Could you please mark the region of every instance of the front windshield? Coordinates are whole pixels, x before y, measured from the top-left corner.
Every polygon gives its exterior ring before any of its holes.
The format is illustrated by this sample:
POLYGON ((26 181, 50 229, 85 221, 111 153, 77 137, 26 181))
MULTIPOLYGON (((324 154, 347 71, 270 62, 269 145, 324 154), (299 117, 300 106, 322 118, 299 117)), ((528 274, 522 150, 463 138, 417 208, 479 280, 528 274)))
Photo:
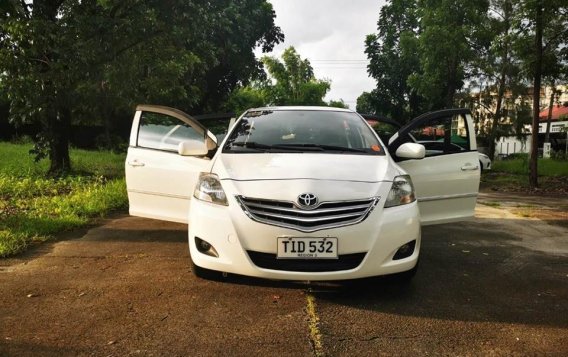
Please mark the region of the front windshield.
POLYGON ((351 112, 312 110, 254 110, 245 113, 232 132, 223 149, 227 153, 283 152, 334 153, 372 155, 385 155, 380 143, 374 134, 361 117, 351 112))

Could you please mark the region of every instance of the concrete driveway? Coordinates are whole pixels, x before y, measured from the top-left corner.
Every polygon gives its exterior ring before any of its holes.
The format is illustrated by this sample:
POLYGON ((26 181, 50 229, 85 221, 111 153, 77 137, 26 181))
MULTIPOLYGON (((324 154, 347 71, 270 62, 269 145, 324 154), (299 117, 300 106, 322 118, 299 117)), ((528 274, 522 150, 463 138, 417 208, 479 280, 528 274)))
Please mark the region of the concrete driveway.
MULTIPOLYGON (((568 355, 568 229, 536 219, 522 218, 503 208, 478 205, 476 219, 468 222, 424 228, 421 267, 413 283, 406 288, 384 279, 370 279, 357 282, 316 284, 276 282, 234 277, 222 282, 199 280, 191 274, 187 247, 186 226, 126 216, 117 216, 90 230, 69 233, 65 240, 42 246, 25 256, 0 262, 0 356, 30 356, 93 355, 98 356, 277 355, 303 356, 318 355, 341 356, 366 355, 521 355, 532 354, 568 355)), ((498 196, 487 195, 480 200, 499 200, 498 196)))

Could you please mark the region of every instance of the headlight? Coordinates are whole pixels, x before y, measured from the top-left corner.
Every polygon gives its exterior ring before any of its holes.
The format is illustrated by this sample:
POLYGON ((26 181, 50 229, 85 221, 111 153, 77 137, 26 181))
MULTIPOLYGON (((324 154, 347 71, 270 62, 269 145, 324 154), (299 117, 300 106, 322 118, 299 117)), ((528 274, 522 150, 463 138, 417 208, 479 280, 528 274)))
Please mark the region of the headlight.
POLYGON ((225 193, 218 178, 216 174, 201 172, 194 191, 194 197, 200 200, 217 204, 224 205, 228 205, 225 193))
POLYGON ((384 208, 407 204, 415 201, 415 197, 414 188, 411 179, 409 175, 403 175, 397 176, 393 179, 392 187, 389 193, 384 208))

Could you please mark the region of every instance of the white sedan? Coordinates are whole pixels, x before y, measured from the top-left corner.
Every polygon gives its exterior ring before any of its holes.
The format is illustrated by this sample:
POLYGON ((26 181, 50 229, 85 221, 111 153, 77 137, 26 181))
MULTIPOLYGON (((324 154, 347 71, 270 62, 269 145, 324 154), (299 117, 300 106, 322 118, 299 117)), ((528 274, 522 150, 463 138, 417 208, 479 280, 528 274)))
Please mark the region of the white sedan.
POLYGON ((482 153, 479 153, 479 158, 480 168, 482 171, 485 170, 490 170, 491 168, 491 159, 486 155, 482 153))
POLYGON ((359 114, 349 110, 324 107, 270 107, 247 110, 238 120, 221 143, 201 123, 179 110, 159 106, 139 105, 134 118, 125 168, 131 215, 188 223, 189 250, 195 273, 204 278, 220 273, 231 273, 273 279, 300 280, 341 280, 393 274, 405 279, 411 278, 416 271, 421 241, 421 225, 459 221, 473 216, 479 182, 478 156, 471 116, 467 109, 452 109, 425 114, 399 130, 386 145, 359 114), (441 151, 432 156, 425 156, 425 147, 415 141, 427 139, 431 132, 444 136, 447 143, 459 139, 464 151, 441 151), (462 134, 458 136, 439 128, 455 128, 462 134))

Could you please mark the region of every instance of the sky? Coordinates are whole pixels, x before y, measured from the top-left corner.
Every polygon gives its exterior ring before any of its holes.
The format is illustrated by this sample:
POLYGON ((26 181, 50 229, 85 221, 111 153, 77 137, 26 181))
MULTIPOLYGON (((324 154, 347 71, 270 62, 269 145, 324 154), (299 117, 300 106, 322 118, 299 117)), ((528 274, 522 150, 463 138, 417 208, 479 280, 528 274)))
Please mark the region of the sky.
MULTIPOLYGON (((331 79, 331 88, 325 98, 326 101, 343 99, 351 109, 355 109, 357 97, 364 91, 371 91, 375 86, 375 81, 368 76, 366 68, 368 62, 364 50, 364 42, 367 35, 376 32, 380 8, 385 2, 380 0, 268 0, 272 4, 276 14, 275 22, 282 30, 285 36, 284 42, 275 47, 269 56, 280 57, 285 48, 293 45, 301 57, 309 60, 314 70, 317 79, 331 79)), ((264 54, 257 48, 256 54, 259 58, 264 54)))

